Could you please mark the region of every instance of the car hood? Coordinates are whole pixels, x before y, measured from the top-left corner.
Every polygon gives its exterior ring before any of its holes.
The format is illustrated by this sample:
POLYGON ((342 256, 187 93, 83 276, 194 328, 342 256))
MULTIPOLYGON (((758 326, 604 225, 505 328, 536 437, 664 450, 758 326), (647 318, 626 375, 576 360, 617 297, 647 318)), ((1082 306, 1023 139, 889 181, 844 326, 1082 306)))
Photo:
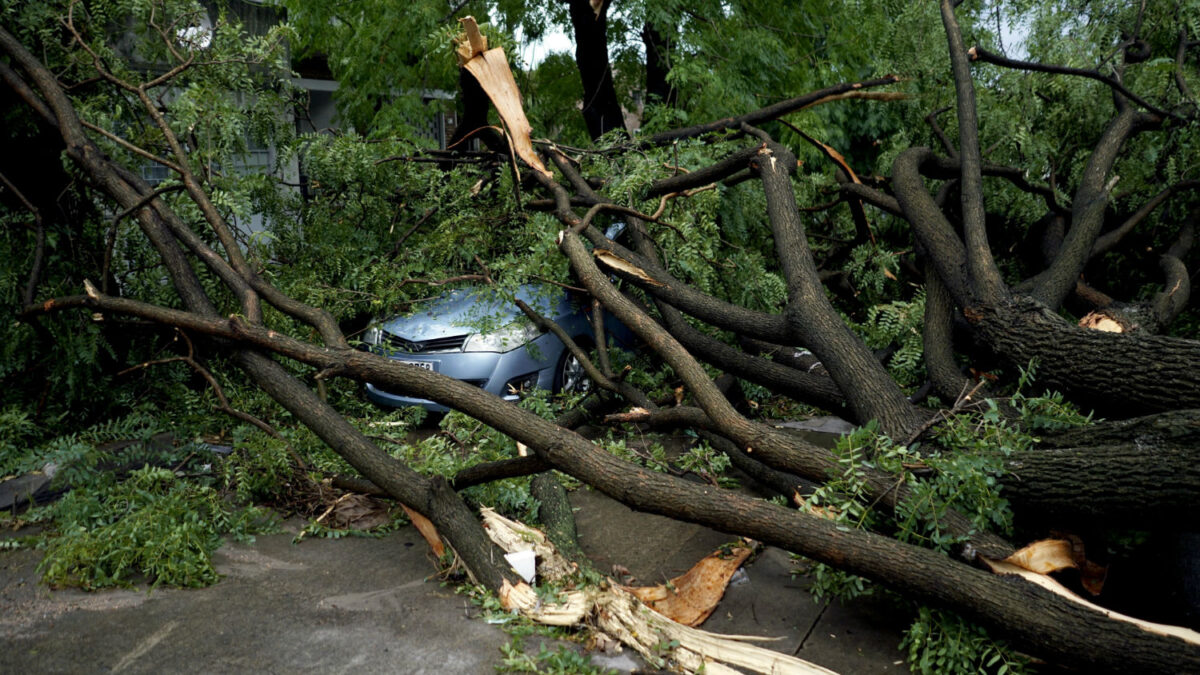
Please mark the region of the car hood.
MULTIPOLYGON (((376 324, 386 332, 414 342, 478 333, 480 325, 498 328, 511 323, 522 316, 522 312, 509 298, 492 288, 484 286, 474 286, 454 290, 427 302, 412 314, 383 320, 376 324)), ((515 296, 528 304, 540 313, 551 318, 559 318, 570 311, 569 301, 561 289, 542 284, 526 284, 518 287, 515 296)))

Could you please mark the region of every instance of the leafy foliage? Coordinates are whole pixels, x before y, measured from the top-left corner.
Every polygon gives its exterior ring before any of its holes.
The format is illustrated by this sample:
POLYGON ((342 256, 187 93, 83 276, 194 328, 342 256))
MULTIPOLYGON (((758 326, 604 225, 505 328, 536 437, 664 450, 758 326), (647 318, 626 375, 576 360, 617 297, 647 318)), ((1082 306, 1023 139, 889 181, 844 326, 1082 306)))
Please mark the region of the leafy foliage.
MULTIPOLYGON (((956 414, 937 427, 933 447, 899 445, 880 433, 874 423, 859 428, 839 441, 836 451, 843 472, 807 498, 804 508, 832 516, 842 529, 893 529, 896 538, 947 553, 963 539, 940 531, 939 520, 952 508, 969 517, 977 529, 1011 533, 1013 515, 1002 493, 1007 459, 1014 452, 1031 449, 1035 443, 1034 431, 1066 428, 1091 422, 1055 393, 1030 398, 1021 392, 1033 382, 1035 363, 1023 370, 1018 390, 1006 401, 987 400, 980 411, 956 414), (867 499, 865 468, 877 468, 891 474, 912 493, 890 515, 876 511, 867 499), (1015 415, 1003 415, 1000 406, 1010 406, 1015 415)), ((988 636, 982 628, 952 613, 920 606, 901 646, 908 652, 909 667, 918 672, 1024 672, 1027 661, 1006 644, 988 636)), ((820 563, 811 566, 813 597, 847 599, 874 592, 874 586, 861 578, 820 563)))
POLYGON ((592 664, 587 656, 568 646, 560 644, 553 649, 548 648, 544 642, 540 644, 536 653, 530 654, 525 652, 523 640, 516 638, 500 647, 504 658, 496 667, 497 672, 508 673, 517 673, 526 672, 553 675, 566 675, 571 674, 598 675, 617 672, 611 669, 602 669, 592 664))
POLYGON ((39 568, 46 582, 55 586, 76 585, 89 589, 111 586, 127 586, 144 577, 154 585, 206 586, 219 580, 210 556, 226 533, 240 539, 251 539, 253 534, 271 531, 271 517, 255 509, 232 509, 215 489, 180 480, 168 469, 145 467, 134 472, 127 481, 115 485, 78 487, 44 512, 43 517, 54 520, 58 535, 45 541, 45 556, 39 568))
POLYGON ((865 319, 859 326, 867 346, 876 349, 896 345, 896 350, 889 358, 887 364, 889 372, 899 385, 912 387, 924 380, 924 363, 923 324, 925 304, 925 289, 920 289, 911 300, 895 300, 889 303, 874 305, 868 309, 865 319))
POLYGON ((18 474, 41 470, 50 465, 58 485, 83 485, 97 479, 97 475, 102 466, 125 466, 147 462, 178 461, 187 453, 162 442, 155 442, 154 437, 163 431, 162 421, 143 411, 137 411, 121 418, 113 418, 76 433, 55 437, 45 444, 27 443, 37 429, 27 415, 10 409, 5 415, 13 424, 5 433, 4 446, 0 448, 0 474, 18 474), (117 451, 105 450, 103 444, 120 440, 117 451), (25 442, 13 443, 18 439, 25 442))
MULTIPOLYGON (((553 246, 558 223, 524 207, 529 197, 506 167, 471 160, 450 170, 421 163, 428 94, 458 89, 449 37, 458 31, 449 4, 425 2, 219 4, 179 0, 93 0, 71 4, 81 39, 96 59, 74 48, 61 20, 69 1, 0 0, 4 26, 34 46, 69 91, 103 151, 166 190, 160 198, 191 224, 204 218, 164 163, 131 151, 118 137, 156 156, 168 156, 167 136, 130 92, 95 78, 97 61, 128 82, 147 83, 169 64, 197 57, 168 87, 151 86, 152 106, 179 139, 220 215, 233 226, 254 269, 297 300, 327 309, 351 332, 373 317, 404 311, 485 269, 502 290, 535 279, 570 284, 565 262, 553 246), (290 71, 326 67, 337 80, 341 133, 296 134, 294 123, 308 105, 290 71), (216 28, 202 40, 202 16, 216 28), (162 26, 187 27, 187 38, 162 26)), ((175 335, 79 313, 18 320, 41 225, 48 257, 33 287, 37 300, 76 293, 86 277, 113 294, 178 307, 153 247, 56 153, 40 152, 52 138, 21 105, 3 110, 6 175, 46 178, 32 195, 43 221, 5 194, 0 214, 0 301, 0 475, 57 466, 57 481, 75 488, 69 497, 35 517, 55 520, 43 572, 50 581, 96 587, 147 577, 155 583, 194 585, 215 581, 209 554, 222 534, 248 535, 257 515, 228 505, 218 486, 241 502, 284 502, 298 485, 352 469, 258 391, 238 384, 228 363, 203 356, 236 407, 274 424, 278 436, 212 419, 213 393, 179 362, 128 373, 125 368, 181 351, 175 335), (228 433, 237 451, 211 475, 183 479, 173 471, 140 464, 195 469, 194 446, 164 447, 151 441, 155 433, 228 433), (104 441, 136 440, 117 453, 101 450, 104 441)), ((924 116, 954 101, 934 3, 773 3, 756 0, 630 0, 609 11, 610 41, 618 93, 646 132, 736 114, 834 82, 898 73, 910 100, 898 103, 839 102, 795 113, 766 128, 800 157, 794 188, 821 271, 842 270, 847 285, 830 297, 871 348, 895 347, 888 369, 904 387, 920 384, 923 292, 913 293, 911 232, 901 219, 868 210, 873 240, 863 241, 840 194, 832 165, 791 127, 838 149, 869 185, 885 190, 893 159, 907 147, 939 144, 924 116), (670 81, 680 95, 677 105, 636 105, 645 76, 638 33, 651 24, 674 40, 670 81)), ((1012 398, 942 424, 934 444, 901 446, 868 425, 838 447, 841 474, 809 499, 809 508, 828 509, 843 528, 875 527, 942 552, 959 543, 936 525, 949 507, 967 513, 978 526, 1006 531, 1012 523, 1002 489, 1006 457, 1031 446, 1035 433, 1089 421, 1056 395, 1024 396, 1031 365, 1012 398), (866 467, 888 471, 914 495, 892 515, 871 510, 862 478, 866 467)), ((710 164, 748 142, 732 134, 626 153, 563 146, 614 200, 663 217, 648 225, 672 274, 708 294, 756 310, 777 312, 787 297, 760 191, 732 182, 660 203, 643 197, 652 181, 710 164)), ((1193 57, 1172 59, 1181 24, 1194 40, 1200 29, 1196 3, 1018 2, 960 7, 967 42, 1002 49, 999 22, 1026 22, 1025 52, 1032 60, 1118 73, 1125 84, 1172 111, 1196 107, 1184 90, 1200 87, 1193 57), (1127 63, 1123 44, 1136 31, 1155 58, 1127 63)), ((1096 81, 976 66, 983 143, 989 162, 1021 168, 1029 181, 1050 186, 1065 209, 1108 118, 1110 91, 1096 81)), ((327 398, 362 430, 421 472, 449 476, 469 464, 515 456, 513 440, 460 414, 447 415, 435 433, 414 434, 420 413, 381 414, 364 403, 355 384, 331 382, 327 398)), ((1170 123, 1163 132, 1133 136, 1113 173, 1122 179, 1109 210, 1117 221, 1166 186, 1199 177, 1197 125, 1170 123)), ((934 672, 1019 669, 1020 660, 959 617, 922 608, 906 639, 912 668, 934 672)), ((1159 288, 1158 258, 1196 202, 1179 194, 1149 215, 1127 246, 1092 263, 1085 276, 1110 290, 1143 300, 1159 288)), ((570 56, 559 53, 517 73, 536 134, 564 144, 587 145, 577 107, 582 90, 570 56)), ((1027 243, 1043 236, 1045 200, 988 178, 989 234, 1009 282, 1039 272, 1043 262, 1027 243)), ((473 0, 453 7, 481 18, 484 32, 519 65, 516 43, 569 25, 563 4, 473 0)), ((537 510, 525 478, 472 487, 465 496, 526 520, 537 510)), ((664 446, 609 436, 604 449, 658 471, 671 469, 664 446)), ((618 366, 634 363, 627 382, 661 394, 674 384, 674 373, 643 358, 617 355, 618 366)), ((674 461, 711 481, 721 481, 728 459, 700 443, 674 461)), ((863 580, 818 565, 815 592, 842 596, 871 591, 863 580)), ((532 658, 513 648, 513 668, 575 668, 570 654, 544 649, 532 658)), ((201 278, 225 315, 240 310, 210 273, 201 278)), ((266 324, 297 336, 308 329, 268 307, 266 324)), ((559 404, 535 394, 522 405, 550 418, 559 404)), ((937 117, 952 145, 959 135, 952 115, 937 117)), ((1195 313, 1178 321, 1175 332, 1195 334, 1195 313)), ((700 326, 719 340, 735 337, 700 326)))
POLYGON ((901 650, 907 652, 909 669, 919 673, 947 673, 962 674, 989 673, 1017 675, 1030 672, 1029 659, 1005 644, 992 639, 980 627, 950 612, 920 606, 915 620, 906 632, 900 646, 901 650))

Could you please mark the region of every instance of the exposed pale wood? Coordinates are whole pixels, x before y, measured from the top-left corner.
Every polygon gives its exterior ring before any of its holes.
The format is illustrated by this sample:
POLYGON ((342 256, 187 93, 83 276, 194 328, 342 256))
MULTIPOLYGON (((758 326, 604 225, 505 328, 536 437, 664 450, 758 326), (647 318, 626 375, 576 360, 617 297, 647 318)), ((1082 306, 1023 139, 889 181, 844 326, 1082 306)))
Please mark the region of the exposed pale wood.
MULTIPOLYGON (((544 603, 534 589, 522 582, 515 585, 505 581, 498 594, 505 609, 515 609, 533 620, 550 625, 587 625, 592 626, 636 651, 653 664, 660 663, 665 656, 686 672, 724 673, 735 672, 729 666, 760 673, 808 675, 835 675, 833 671, 788 655, 745 643, 764 639, 744 636, 720 636, 680 624, 657 613, 632 594, 615 585, 605 588, 591 587, 559 594, 560 602, 544 603), (679 645, 665 651, 662 646, 673 641, 679 645)), ((560 579, 574 567, 554 550, 541 531, 501 516, 485 507, 482 511, 486 530, 493 541, 503 549, 526 550, 532 546, 537 553, 538 573, 548 580, 560 579)))
POLYGON ((710 616, 721 599, 732 576, 753 551, 752 547, 739 545, 728 551, 719 550, 700 560, 683 575, 673 578, 667 583, 646 587, 622 587, 659 613, 681 624, 693 627, 700 625, 710 616))
POLYGON ((1031 543, 1006 558, 1004 562, 1038 574, 1046 574, 1064 569, 1078 567, 1072 555, 1070 543, 1066 540, 1056 539, 1047 539, 1031 543))
POLYGON ((1148 632, 1166 636, 1173 636, 1200 647, 1200 633, 1184 627, 1152 622, 1128 616, 1092 603, 1076 595, 1051 577, 1028 570, 1006 561, 993 561, 986 558, 982 558, 993 572, 1003 575, 1016 575, 1040 587, 1074 602, 1099 612, 1113 620, 1132 624, 1148 632))
POLYGON ((412 523, 427 542, 435 555, 440 558, 445 552, 441 538, 436 528, 430 520, 418 512, 401 503, 402 507, 412 523))
POLYGON ((521 95, 514 78, 504 50, 500 48, 486 49, 486 39, 480 34, 473 18, 467 16, 462 20, 465 34, 459 38, 457 51, 462 66, 475 78, 491 100, 505 126, 515 153, 530 166, 547 176, 551 175, 534 151, 531 140, 532 130, 524 112, 521 95))

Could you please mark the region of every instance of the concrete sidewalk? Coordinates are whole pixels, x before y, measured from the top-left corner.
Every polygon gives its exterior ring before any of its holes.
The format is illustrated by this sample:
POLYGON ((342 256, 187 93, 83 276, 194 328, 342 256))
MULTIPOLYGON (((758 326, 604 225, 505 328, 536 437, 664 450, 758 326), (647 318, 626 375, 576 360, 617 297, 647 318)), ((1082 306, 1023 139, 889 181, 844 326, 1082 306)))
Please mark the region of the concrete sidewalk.
MULTIPOLYGON (((212 588, 193 590, 52 591, 36 583, 36 551, 0 551, 0 673, 88 672, 421 673, 491 673, 502 660, 500 648, 511 640, 500 628, 476 618, 478 610, 466 599, 427 577, 434 572, 425 543, 409 526, 383 539, 308 540, 293 546, 291 533, 262 537, 253 545, 228 544, 216 554, 223 580, 212 588)), ((703 629, 717 632, 782 638, 762 644, 847 674, 905 672, 898 645, 903 622, 887 602, 866 600, 846 606, 816 604, 806 590, 807 580, 791 578, 787 554, 768 548, 745 567, 703 629)), ((572 492, 583 548, 603 571, 619 564, 646 585, 679 575, 730 537, 700 527, 636 512, 592 491, 572 492)), ((610 667, 639 667, 628 654, 596 660, 610 667)), ((536 651, 543 638, 526 638, 527 649, 536 651)))

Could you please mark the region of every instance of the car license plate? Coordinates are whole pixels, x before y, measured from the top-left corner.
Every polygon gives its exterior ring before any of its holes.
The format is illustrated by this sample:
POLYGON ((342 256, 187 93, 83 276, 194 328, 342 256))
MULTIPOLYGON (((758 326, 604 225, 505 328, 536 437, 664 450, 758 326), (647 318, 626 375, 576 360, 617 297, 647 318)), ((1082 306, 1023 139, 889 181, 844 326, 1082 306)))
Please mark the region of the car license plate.
POLYGON ((435 370, 432 362, 418 361, 408 361, 400 360, 399 363, 401 363, 420 368, 431 371, 435 370))

